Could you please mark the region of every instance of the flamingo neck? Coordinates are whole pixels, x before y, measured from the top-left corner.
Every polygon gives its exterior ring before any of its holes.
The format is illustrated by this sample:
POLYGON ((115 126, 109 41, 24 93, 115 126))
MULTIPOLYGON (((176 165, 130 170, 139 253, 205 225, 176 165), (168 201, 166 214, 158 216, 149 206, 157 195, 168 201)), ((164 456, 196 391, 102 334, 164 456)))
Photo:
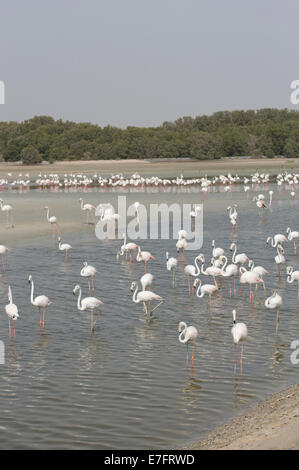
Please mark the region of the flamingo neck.
POLYGON ((136 285, 135 290, 133 294, 133 301, 134 303, 138 303, 137 298, 136 299, 138 289, 138 285, 136 285))
POLYGON ((77 302, 77 306, 78 310, 82 311, 83 310, 85 309, 83 307, 82 309, 81 301, 82 291, 80 286, 79 293, 77 302))
POLYGON ((232 258, 233 263, 235 263, 235 259, 237 248, 236 244, 234 247, 234 250, 232 258))
POLYGON ((179 341, 182 343, 186 343, 187 341, 185 337, 186 332, 187 328, 187 326, 185 322, 182 322, 184 327, 183 331, 180 333, 179 337, 179 341), (184 335, 184 340, 183 338, 184 335))
POLYGON ((197 256, 194 260, 194 263, 196 267, 196 271, 195 276, 198 276, 200 273, 200 268, 197 263, 197 256))
POLYGON ((32 279, 31 282, 31 301, 32 305, 35 305, 34 296, 34 283, 32 279))
POLYGON ((201 288, 202 284, 201 279, 199 279, 199 284, 197 289, 196 292, 197 297, 201 298, 202 296, 203 298, 203 294, 202 292, 199 296, 199 292, 201 288))

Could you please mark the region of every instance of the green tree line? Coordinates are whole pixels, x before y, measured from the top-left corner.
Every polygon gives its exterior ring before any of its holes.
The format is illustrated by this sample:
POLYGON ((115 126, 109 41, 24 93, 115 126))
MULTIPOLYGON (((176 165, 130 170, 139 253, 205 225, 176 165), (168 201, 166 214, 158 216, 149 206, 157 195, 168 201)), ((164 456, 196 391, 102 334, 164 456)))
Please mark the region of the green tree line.
POLYGON ((48 116, 37 116, 23 122, 0 122, 0 156, 3 161, 22 161, 26 163, 37 163, 43 160, 53 162, 58 160, 115 159, 189 158, 202 159, 215 159, 234 156, 265 156, 271 158, 278 155, 294 158, 299 157, 299 112, 294 110, 269 108, 256 110, 219 111, 210 116, 204 115, 180 118, 173 122, 165 122, 160 126, 147 128, 130 126, 125 129, 109 126, 102 127, 89 123, 77 123, 69 121, 55 120, 48 116))

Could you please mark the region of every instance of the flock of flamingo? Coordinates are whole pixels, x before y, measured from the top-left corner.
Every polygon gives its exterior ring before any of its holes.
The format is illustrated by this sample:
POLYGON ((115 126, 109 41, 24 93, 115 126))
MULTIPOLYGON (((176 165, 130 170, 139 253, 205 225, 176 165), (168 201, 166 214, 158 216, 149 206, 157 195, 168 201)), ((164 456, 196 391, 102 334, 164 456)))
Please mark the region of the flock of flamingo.
MULTIPOLYGON (((174 249, 177 253, 177 257, 170 256, 166 251, 166 268, 172 275, 171 283, 174 290, 177 286, 176 273, 179 263, 183 263, 183 270, 186 277, 189 297, 195 295, 200 299, 208 295, 210 306, 214 296, 219 296, 219 283, 221 279, 229 278, 229 296, 236 296, 236 282, 249 285, 249 303, 253 305, 256 291, 261 284, 266 293, 266 287, 263 277, 269 273, 263 266, 259 266, 245 253, 238 253, 237 243, 230 243, 226 248, 218 247, 213 239, 211 243, 210 264, 207 263, 207 256, 202 253, 196 255, 192 264, 185 264, 185 254, 188 244, 188 233, 181 228, 174 249), (213 278, 213 283, 203 283, 201 276, 213 278), (231 255, 231 262, 227 261, 229 251, 231 255)), ((241 177, 229 175, 223 176, 186 179, 182 177, 171 179, 162 179, 157 177, 143 178, 136 173, 128 179, 118 174, 105 179, 98 175, 88 178, 83 175, 64 175, 64 180, 62 184, 58 175, 40 176, 36 183, 41 186, 75 184, 81 185, 88 180, 90 184, 96 180, 98 184, 110 186, 132 185, 200 185, 203 192, 208 192, 211 186, 221 184, 226 192, 232 191, 235 183, 241 182, 241 177)), ((127 234, 123 233, 123 243, 116 254, 117 261, 124 256, 132 263, 136 261, 144 264, 144 273, 139 282, 135 281, 131 284, 132 302, 143 305, 147 322, 152 320, 154 311, 163 304, 164 298, 151 290, 154 276, 147 271, 148 262, 155 262, 155 258, 149 251, 143 251, 140 245, 127 240, 127 234)), ((94 277, 99 271, 85 260, 80 275, 88 280, 89 296, 82 299, 82 291, 79 283, 73 287, 73 294, 78 295, 77 302, 78 311, 90 311, 90 330, 92 335, 95 327, 94 313, 102 310, 104 303, 95 296, 94 277)), ((286 264, 284 244, 292 242, 295 255, 297 247, 296 241, 299 240, 299 231, 294 231, 288 226, 283 233, 279 233, 268 237, 265 241, 269 247, 276 250, 275 263, 286 272, 288 284, 297 281, 299 299, 299 271, 295 271, 292 266, 282 267, 286 264)), ((242 372, 243 352, 244 343, 248 335, 246 323, 237 322, 237 313, 235 307, 232 311, 233 324, 231 332, 235 349, 235 371, 237 366, 237 345, 241 343, 240 368, 242 372)), ((62 240, 57 217, 50 214, 50 208, 45 206, 46 221, 52 226, 53 241, 57 239, 59 251, 65 252, 65 263, 70 263, 72 246, 62 240)), ((188 344, 192 343, 192 367, 194 360, 194 349, 199 330, 194 326, 188 326, 186 322, 180 321, 178 327, 179 341, 187 346, 186 365, 189 361, 188 344)), ((32 305, 38 309, 40 320, 40 328, 44 328, 46 310, 52 303, 46 295, 33 296, 35 287, 32 275, 29 275, 28 280, 31 289, 30 300, 32 305)), ((18 307, 13 303, 12 288, 8 286, 8 303, 5 308, 9 323, 9 336, 15 336, 15 322, 19 318, 18 307), (12 332, 11 321, 13 321, 13 334, 12 332)), ((295 194, 296 187, 299 183, 299 175, 284 172, 276 177, 278 192, 284 183, 295 194)), ((265 307, 276 312, 276 334, 278 333, 279 319, 279 310, 282 303, 282 296, 275 290, 264 302, 265 307)), ((271 209, 274 191, 269 191, 269 201, 264 194, 259 194, 251 199, 258 209, 258 217, 263 217, 263 211, 271 209)), ((269 175, 256 173, 250 178, 243 178, 244 190, 246 194, 256 185, 268 185, 269 175)), ((85 212, 87 225, 96 223, 95 205, 85 203, 81 197, 79 201, 81 210, 85 212)), ((6 214, 7 227, 14 228, 13 207, 0 199, 1 210, 6 214)), ((237 203, 227 206, 228 217, 234 232, 238 223, 237 203)), ((109 205, 104 205, 98 215, 104 220, 118 220, 118 216, 109 205)), ((200 216, 202 206, 196 203, 190 213, 192 220, 200 216)), ((5 253, 9 250, 6 246, 0 244, 0 252, 4 273, 5 269, 5 253)), ((139 202, 135 202, 136 215, 137 221, 139 202)))

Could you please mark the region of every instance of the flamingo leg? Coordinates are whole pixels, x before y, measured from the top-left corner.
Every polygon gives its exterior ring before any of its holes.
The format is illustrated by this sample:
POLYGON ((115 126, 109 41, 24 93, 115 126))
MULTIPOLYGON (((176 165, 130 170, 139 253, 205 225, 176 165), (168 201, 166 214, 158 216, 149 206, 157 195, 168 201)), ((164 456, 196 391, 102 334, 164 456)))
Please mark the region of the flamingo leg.
POLYGON ((276 317, 276 336, 278 333, 279 319, 279 310, 277 310, 276 317))
POLYGON ((194 348, 195 346, 193 342, 192 353, 192 366, 193 368, 194 358, 194 348))
POLYGON ((11 331, 10 318, 9 321, 9 337, 11 337, 11 331))
POLYGON ((234 364, 235 362, 234 369, 234 374, 236 373, 237 365, 237 344, 234 344, 234 353, 235 359, 234 364))
POLYGON ((92 280, 92 291, 94 295, 94 289, 95 291, 94 284, 94 279, 92 278, 91 282, 92 280))
POLYGON ((15 320, 13 321, 14 329, 14 337, 16 337, 15 326, 15 320))
POLYGON ((90 278, 88 278, 88 284, 89 290, 89 294, 91 294, 90 282, 90 278))
POLYGON ((132 254, 130 250, 130 264, 132 264, 132 254))
POLYGON ((43 329, 45 326, 45 308, 43 311, 43 329))
POLYGON ((189 297, 191 294, 190 282, 190 278, 188 275, 188 283, 189 297))
POLYGON ((151 312, 152 314, 164 301, 165 300, 161 300, 154 308, 151 312))
POLYGON ((244 345, 242 342, 241 349, 240 364, 240 369, 242 375, 242 361, 243 351, 244 345))
POLYGON ((186 363, 186 367, 188 367, 188 342, 186 343, 187 349, 186 363))
POLYGON ((144 271, 146 274, 146 262, 144 262, 144 271))
POLYGON ((42 325, 41 314, 41 310, 39 306, 38 309, 40 317, 40 329, 42 325))

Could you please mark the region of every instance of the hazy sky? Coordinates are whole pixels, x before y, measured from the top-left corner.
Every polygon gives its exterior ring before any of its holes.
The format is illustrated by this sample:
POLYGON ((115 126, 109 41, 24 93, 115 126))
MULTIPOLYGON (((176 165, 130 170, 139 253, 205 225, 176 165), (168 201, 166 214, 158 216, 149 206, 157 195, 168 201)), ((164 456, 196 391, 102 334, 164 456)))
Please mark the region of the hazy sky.
POLYGON ((6 85, 6 105, 0 105, 0 120, 22 120, 37 115, 51 115, 56 118, 115 125, 123 127, 130 125, 145 126, 158 125, 167 120, 174 120, 179 117, 206 114, 225 109, 254 109, 262 107, 297 108, 290 104, 290 82, 299 77, 299 0, 75 0, 7 0, 0 3, 0 78, 6 85))

